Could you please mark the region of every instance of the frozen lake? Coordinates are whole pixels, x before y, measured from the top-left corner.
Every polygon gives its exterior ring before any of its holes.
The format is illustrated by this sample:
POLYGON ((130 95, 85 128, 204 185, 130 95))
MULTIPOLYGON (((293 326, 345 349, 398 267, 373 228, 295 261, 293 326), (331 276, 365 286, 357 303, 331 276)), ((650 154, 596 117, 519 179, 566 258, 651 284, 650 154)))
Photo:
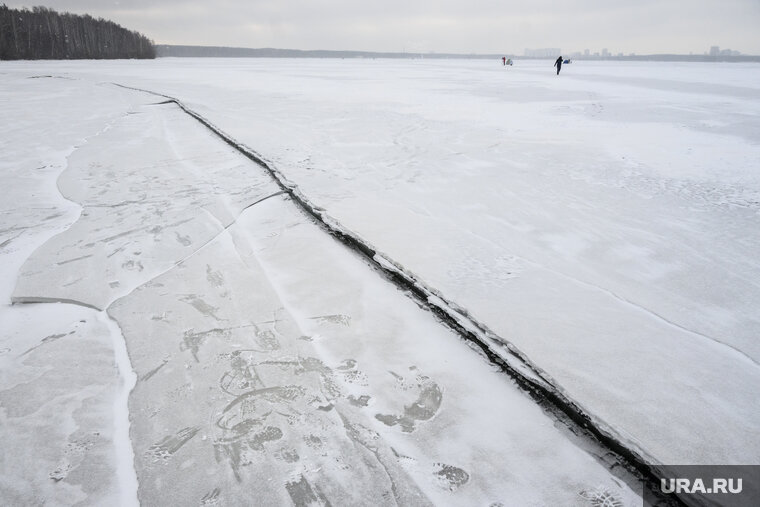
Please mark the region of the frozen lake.
MULTIPOLYGON (((550 465, 543 453, 553 449, 610 492, 616 488, 601 465, 559 434, 501 422, 512 412, 525 424, 542 418, 481 360, 429 316, 419 317, 407 297, 381 287, 383 278, 333 247, 325 232, 301 224, 270 178, 175 107, 156 95, 115 87, 114 83, 174 97, 268 162, 323 212, 489 332, 497 353, 500 342, 616 439, 651 464, 760 464, 760 365, 760 64, 574 62, 556 76, 549 61, 516 62, 411 60, 162 59, 145 62, 4 62, 0 69, 3 118, 0 163, 5 204, 0 225, 3 294, 20 302, 51 301, 78 303, 76 312, 93 311, 83 335, 91 340, 104 330, 127 350, 138 381, 129 401, 133 447, 149 449, 197 446, 181 466, 205 468, 228 459, 239 483, 241 459, 256 461, 261 442, 241 452, 229 430, 251 420, 236 401, 224 408, 223 437, 203 433, 219 407, 202 391, 225 375, 239 384, 213 396, 243 396, 246 373, 215 364, 229 350, 204 353, 197 330, 257 327, 256 347, 266 360, 238 351, 259 369, 289 356, 291 363, 260 375, 275 383, 305 368, 293 350, 331 365, 300 381, 298 392, 323 391, 315 406, 298 400, 287 408, 317 415, 283 436, 280 425, 262 422, 256 438, 291 442, 268 458, 278 477, 288 476, 290 448, 314 467, 332 468, 316 448, 296 443, 304 424, 320 423, 320 439, 333 450, 368 445, 364 425, 384 443, 371 452, 390 476, 396 501, 472 504, 525 499, 539 504, 585 502, 589 489, 560 473, 557 487, 531 498, 531 483, 521 471, 516 497, 494 485, 527 460, 536 474, 550 465), (201 420, 163 415, 159 427, 143 415, 169 401, 188 400, 205 407, 201 420), (363 395, 377 401, 369 424, 350 401, 336 422, 323 410, 363 395), (407 408, 440 404, 436 391, 452 398, 449 412, 394 416, 394 398, 407 408), (489 412, 473 405, 492 398, 508 441, 487 452, 500 433, 488 434, 489 412), (522 435, 545 444, 535 449, 513 449, 511 442, 522 435), (422 480, 428 468, 448 481, 439 490, 422 480), (445 458, 425 453, 442 434, 454 439, 439 448, 445 458), (183 335, 183 345, 157 346, 154 339, 183 335), (216 458, 202 450, 206 440, 216 442, 216 458), (205 371, 185 388, 193 365, 205 371), (253 296, 245 288, 263 284, 270 288, 253 296), (260 327, 263 321, 282 322, 283 329, 260 327), (325 382, 345 386, 324 395, 325 382), (411 432, 424 444, 398 440, 411 432), (281 338, 279 348, 266 341, 270 333, 281 338), (472 470, 477 462, 488 463, 483 474, 472 470), (416 373, 403 381, 400 367, 416 373), (91 251, 94 236, 106 243, 91 251)), ((28 338, 19 354, 59 331, 30 336, 17 306, 5 308, 2 360, 17 369, 1 378, 3 406, 17 402, 23 378, 34 376, 10 343, 28 338)), ((337 498, 343 476, 338 467, 322 479, 305 467, 286 481, 290 500, 337 498)), ((144 450, 134 453, 142 500, 160 497, 163 477, 144 450)), ((190 490, 196 479, 174 470, 164 477, 190 490)), ((230 330, 210 335, 233 349, 241 339, 230 330)), ((349 465, 368 478, 377 466, 356 457, 349 465)), ((627 486, 614 493, 630 499, 627 486)), ((554 428, 550 418, 535 425, 554 428)))

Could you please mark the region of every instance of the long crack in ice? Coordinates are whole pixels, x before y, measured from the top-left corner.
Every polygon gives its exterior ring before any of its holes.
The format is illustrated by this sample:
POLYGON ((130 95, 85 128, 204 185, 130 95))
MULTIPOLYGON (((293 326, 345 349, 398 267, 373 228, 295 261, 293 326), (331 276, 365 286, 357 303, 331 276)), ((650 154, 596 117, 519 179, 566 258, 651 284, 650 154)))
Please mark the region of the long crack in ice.
POLYGON ((447 298, 437 290, 428 286, 398 263, 379 253, 371 243, 345 227, 302 193, 298 186, 256 152, 233 138, 206 118, 189 108, 176 98, 146 89, 111 83, 116 86, 146 93, 168 99, 163 103, 173 103, 242 154, 266 170, 284 192, 288 194, 298 206, 315 219, 330 233, 350 248, 362 254, 377 268, 388 275, 390 279, 456 331, 464 338, 480 346, 489 359, 498 364, 541 404, 549 403, 552 408, 565 414, 581 428, 588 430, 605 446, 625 459, 629 465, 645 475, 654 477, 657 461, 644 450, 618 432, 602 419, 595 416, 569 397, 566 390, 530 360, 510 342, 492 331, 484 324, 471 317, 468 311, 447 298))

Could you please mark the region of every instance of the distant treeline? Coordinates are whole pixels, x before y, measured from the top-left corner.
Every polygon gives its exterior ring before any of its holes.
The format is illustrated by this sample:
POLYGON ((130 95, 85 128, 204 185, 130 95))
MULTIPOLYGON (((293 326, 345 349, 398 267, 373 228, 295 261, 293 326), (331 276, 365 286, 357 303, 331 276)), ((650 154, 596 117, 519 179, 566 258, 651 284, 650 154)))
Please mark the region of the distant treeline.
POLYGON ((138 32, 128 30, 113 22, 102 19, 96 19, 88 15, 78 15, 67 13, 60 13, 44 7, 35 7, 31 10, 25 9, 12 9, 3 4, 0 8, 0 60, 35 59, 112 59, 131 58, 150 59, 155 58, 155 48, 153 42, 138 32))
MULTIPOLYGON (((419 59, 487 59, 494 60, 501 64, 502 55, 515 61, 526 60, 554 60, 556 56, 543 58, 529 57, 507 54, 472 54, 396 52, 341 51, 329 50, 306 50, 263 48, 251 48, 204 46, 170 45, 157 45, 156 50, 158 57, 221 57, 232 58, 236 57, 259 58, 360 58, 370 59, 377 58, 419 59)), ((739 56, 675 55, 677 54, 656 54, 652 55, 639 55, 600 57, 572 57, 573 60, 598 61, 606 60, 623 61, 636 61, 723 62, 760 62, 760 56, 743 55, 739 56)))
POLYGON ((421 58, 436 59, 497 59, 500 63, 502 55, 433 53, 403 52, 379 52, 357 51, 323 50, 307 50, 264 48, 250 48, 207 46, 168 45, 157 45, 157 57, 226 57, 230 58, 239 57, 284 58, 363 58, 369 59, 376 58, 396 58, 417 59, 421 58))

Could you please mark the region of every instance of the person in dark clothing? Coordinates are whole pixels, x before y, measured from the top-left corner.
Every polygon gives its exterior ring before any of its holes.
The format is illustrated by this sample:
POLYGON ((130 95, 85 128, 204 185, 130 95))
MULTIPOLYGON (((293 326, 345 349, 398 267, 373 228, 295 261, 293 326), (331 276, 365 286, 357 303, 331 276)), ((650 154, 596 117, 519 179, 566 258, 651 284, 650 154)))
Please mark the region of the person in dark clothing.
POLYGON ((557 70, 557 75, 559 75, 563 61, 563 60, 562 56, 559 56, 557 60, 555 62, 554 66, 556 66, 557 70))

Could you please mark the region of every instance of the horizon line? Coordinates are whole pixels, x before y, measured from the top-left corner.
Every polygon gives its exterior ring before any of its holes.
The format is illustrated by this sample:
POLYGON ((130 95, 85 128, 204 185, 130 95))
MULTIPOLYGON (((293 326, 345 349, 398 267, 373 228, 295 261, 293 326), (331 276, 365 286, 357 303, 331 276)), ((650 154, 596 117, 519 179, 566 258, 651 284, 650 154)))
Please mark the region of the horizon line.
MULTIPOLYGON (((526 59, 539 59, 554 58, 551 56, 528 56, 516 53, 487 53, 471 52, 463 53, 443 52, 431 50, 423 51, 390 51, 334 49, 306 49, 263 47, 228 46, 218 45, 176 44, 154 43, 156 47, 175 48, 186 48, 209 49, 253 51, 269 51, 303 53, 334 53, 376 55, 434 55, 438 57, 448 56, 465 57, 499 57, 503 56, 518 57, 526 59)), ((587 59, 608 59, 658 57, 669 57, 706 58, 711 60, 753 58, 760 58, 760 55, 749 54, 729 55, 712 55, 704 53, 697 54, 693 53, 645 53, 609 54, 605 56, 598 54, 580 55, 578 51, 564 52, 568 58, 587 59)), ((560 56, 562 52, 556 54, 560 56)))

